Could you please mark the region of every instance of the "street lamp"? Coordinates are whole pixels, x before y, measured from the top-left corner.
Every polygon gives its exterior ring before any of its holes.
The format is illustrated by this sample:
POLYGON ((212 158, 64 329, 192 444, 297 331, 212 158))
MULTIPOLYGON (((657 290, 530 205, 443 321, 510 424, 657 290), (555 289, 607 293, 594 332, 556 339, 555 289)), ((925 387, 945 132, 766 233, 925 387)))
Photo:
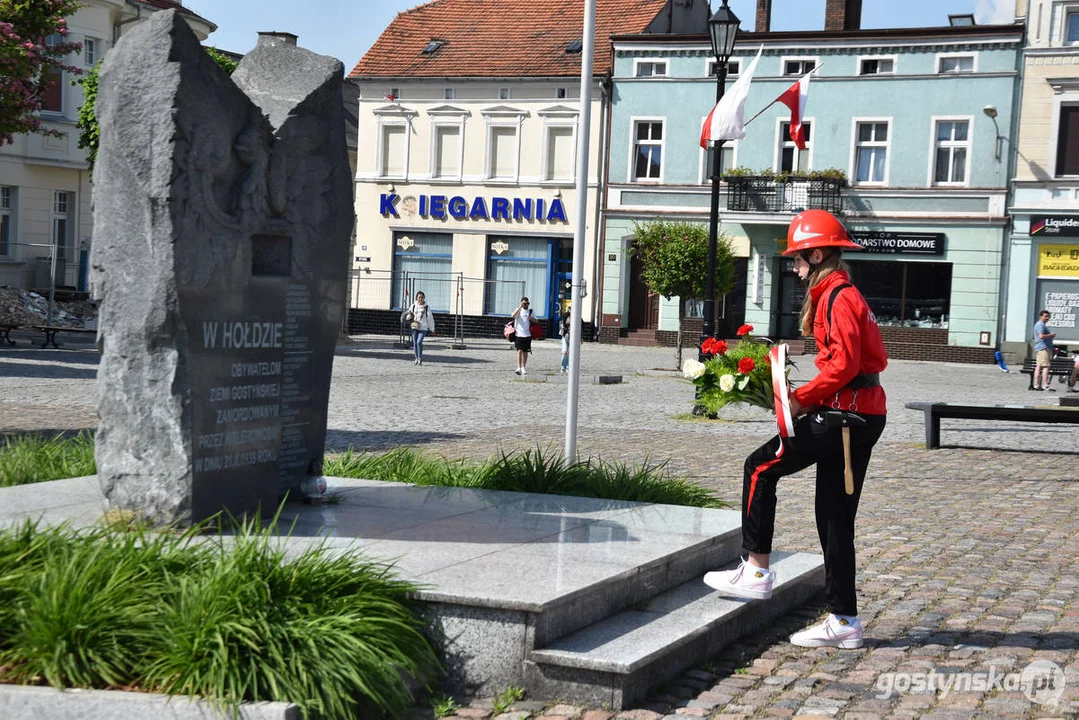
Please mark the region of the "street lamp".
MULTIPOLYGON (((707 293, 703 310, 702 332, 699 344, 715 335, 716 276, 718 223, 719 188, 721 171, 721 156, 724 140, 715 140, 712 146, 711 196, 707 277, 707 293)), ((728 0, 722 0, 722 6, 707 20, 713 53, 716 59, 717 94, 716 99, 717 104, 723 98, 728 68, 728 61, 733 51, 739 28, 740 22, 728 6, 728 0)), ((699 360, 704 361, 703 351, 699 356, 699 360)))

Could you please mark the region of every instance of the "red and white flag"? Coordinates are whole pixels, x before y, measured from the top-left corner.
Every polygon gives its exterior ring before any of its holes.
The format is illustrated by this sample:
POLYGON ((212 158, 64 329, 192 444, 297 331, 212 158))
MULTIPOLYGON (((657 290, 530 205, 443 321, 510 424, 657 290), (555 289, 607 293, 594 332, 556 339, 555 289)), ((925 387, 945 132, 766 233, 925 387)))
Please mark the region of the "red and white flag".
POLYGON ((708 148, 711 143, 718 140, 733 140, 745 138, 744 107, 752 78, 763 50, 762 45, 756 57, 739 75, 738 79, 715 106, 705 119, 702 128, 699 147, 708 148))
POLYGON ((789 387, 786 374, 788 344, 780 344, 771 346, 768 354, 771 367, 774 407, 778 429, 778 434, 781 439, 776 454, 777 459, 783 455, 784 444, 783 439, 791 437, 795 434, 793 420, 790 409, 789 394, 789 387))
POLYGON ((806 149, 804 130, 802 122, 805 112, 810 80, 813 71, 811 71, 785 91, 777 100, 790 108, 791 112, 790 129, 790 138, 800 150, 806 149))

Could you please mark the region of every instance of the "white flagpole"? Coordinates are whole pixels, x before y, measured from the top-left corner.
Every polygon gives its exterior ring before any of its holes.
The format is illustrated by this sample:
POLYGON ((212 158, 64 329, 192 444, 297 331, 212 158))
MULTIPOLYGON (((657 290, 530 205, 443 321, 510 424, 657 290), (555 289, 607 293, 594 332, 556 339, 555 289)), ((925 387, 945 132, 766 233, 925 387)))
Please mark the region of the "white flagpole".
POLYGON ((590 143, 591 104, 596 0, 585 0, 581 59, 579 124, 577 130, 577 161, 575 191, 576 205, 576 220, 573 247, 569 357, 570 362, 566 417, 566 435, 564 457, 571 462, 577 457, 577 423, 580 377, 580 356, 582 321, 582 300, 584 285, 584 256, 588 190, 588 150, 590 143))

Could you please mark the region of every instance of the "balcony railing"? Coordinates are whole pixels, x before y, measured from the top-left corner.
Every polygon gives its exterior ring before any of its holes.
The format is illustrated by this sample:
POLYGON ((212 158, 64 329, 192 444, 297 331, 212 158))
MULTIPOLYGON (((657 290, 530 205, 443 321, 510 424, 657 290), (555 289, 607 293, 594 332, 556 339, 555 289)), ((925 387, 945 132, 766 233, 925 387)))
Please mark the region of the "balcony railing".
POLYGON ((732 211, 772 213, 793 213, 808 209, 822 209, 837 214, 843 212, 841 190, 846 184, 844 180, 831 178, 789 178, 781 180, 764 176, 725 176, 727 187, 727 210, 732 211))

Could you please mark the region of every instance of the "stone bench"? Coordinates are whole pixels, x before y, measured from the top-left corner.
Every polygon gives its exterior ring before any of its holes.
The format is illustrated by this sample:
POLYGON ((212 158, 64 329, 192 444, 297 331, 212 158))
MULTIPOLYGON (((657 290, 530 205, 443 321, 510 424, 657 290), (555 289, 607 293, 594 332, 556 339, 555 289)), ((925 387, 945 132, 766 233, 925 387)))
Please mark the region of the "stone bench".
POLYGON ((919 402, 909 402, 904 406, 909 409, 923 411, 925 415, 926 449, 936 449, 940 448, 940 419, 947 418, 1021 422, 1062 423, 1079 424, 1079 410, 1068 407, 1057 407, 1014 405, 968 405, 945 403, 919 402))

